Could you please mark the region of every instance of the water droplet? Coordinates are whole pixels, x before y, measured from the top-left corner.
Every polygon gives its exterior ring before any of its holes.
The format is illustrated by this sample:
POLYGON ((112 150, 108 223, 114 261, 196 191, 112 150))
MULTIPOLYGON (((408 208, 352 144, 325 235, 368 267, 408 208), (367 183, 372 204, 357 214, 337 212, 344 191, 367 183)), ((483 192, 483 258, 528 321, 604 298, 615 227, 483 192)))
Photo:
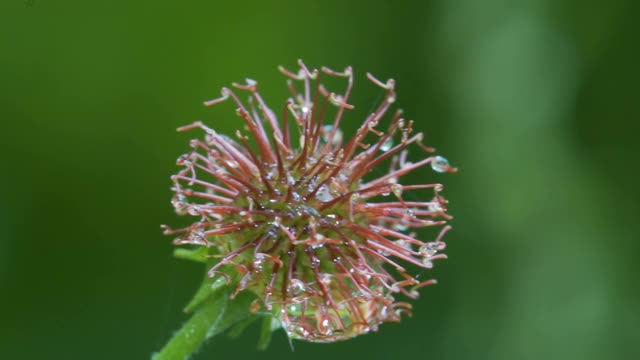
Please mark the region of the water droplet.
POLYGON ((441 173, 443 173, 451 170, 451 167, 447 159, 443 157, 438 155, 439 156, 435 156, 434 160, 431 162, 431 166, 434 171, 441 173))
MULTIPOLYGON (((188 204, 183 201, 187 201, 185 200, 178 200, 176 201, 172 201, 172 204, 176 213, 179 215, 186 215, 187 213, 186 209, 187 211, 188 204)), ((180 198, 184 198, 184 196, 180 197, 180 198)))
POLYGON ((315 236, 311 237, 307 240, 307 244, 309 244, 310 245, 312 249, 316 249, 321 248, 323 247, 326 241, 324 235, 320 234, 315 234, 315 236))
POLYGON ((253 265, 254 269, 258 271, 262 271, 265 260, 270 256, 268 254, 260 253, 256 253, 253 261, 253 265))
POLYGON ((274 179, 275 175, 276 174, 272 171, 270 171, 265 174, 265 176, 266 180, 270 180, 274 179))
POLYGON ((191 205, 187 207, 186 210, 188 214, 193 216, 197 216, 202 214, 202 210, 200 206, 196 205, 191 205))
POLYGON ((296 181, 294 177, 290 174, 288 174, 287 177, 287 181, 289 185, 294 185, 296 181))
POLYGON ((298 279, 291 279, 288 286, 288 290, 290 294, 294 297, 297 297, 305 293, 305 286, 304 282, 298 279))
POLYGON ((412 250, 412 248, 411 243, 410 243, 403 239, 398 239, 400 240, 396 240, 395 243, 396 244, 408 250, 412 250))
POLYGON ((388 316, 389 311, 389 307, 387 306, 383 306, 380 311, 380 314, 383 319, 386 319, 388 316))
POLYGON ((174 244, 179 245, 189 244, 196 245, 207 245, 208 242, 203 232, 199 231, 193 231, 174 239, 174 244))
POLYGON ((301 197, 299 193, 295 192, 292 192, 291 195, 293 200, 297 202, 301 201, 301 197))
POLYGON ((384 152, 389 151, 393 146, 393 140, 390 136, 380 147, 380 150, 384 152))
POLYGON ((299 215, 302 216, 310 216, 319 217, 320 213, 314 208, 309 206, 303 205, 299 205, 296 209, 299 215))
POLYGON ((381 256, 387 257, 391 255, 391 254, 385 251, 381 250, 377 250, 378 254, 383 255, 381 256))
POLYGON ((317 190, 316 197, 317 199, 323 202, 327 202, 332 200, 333 198, 329 190, 329 187, 325 185, 322 185, 318 191, 317 190))
POLYGON ((185 154, 183 154, 178 157, 176 161, 176 164, 182 166, 182 165, 186 165, 190 163, 189 160, 189 155, 185 154))
POLYGON ((441 203, 435 202, 434 203, 430 203, 428 206, 428 210, 432 212, 442 212, 443 210, 443 209, 440 204, 441 203))
POLYGON ((329 319, 328 318, 324 318, 319 324, 318 328, 319 328, 320 333, 326 336, 330 336, 332 333, 331 324, 329 319))
MULTIPOLYGON (((322 127, 322 138, 325 143, 329 143, 329 137, 331 133, 333 130, 333 126, 331 125, 326 125, 322 127)), ((343 134, 342 130, 338 129, 336 129, 333 138, 331 142, 331 145, 336 145, 342 142, 343 138, 343 134)))
POLYGON ((408 226, 404 224, 400 223, 397 223, 393 225, 394 229, 398 231, 406 231, 408 228, 408 226))
POLYGON ((438 243, 431 242, 421 246, 419 250, 419 253, 424 256, 431 257, 435 255, 441 248, 441 245, 438 243))
POLYGON ((327 273, 323 273, 320 277, 320 281, 325 285, 330 285, 332 281, 333 275, 327 273))

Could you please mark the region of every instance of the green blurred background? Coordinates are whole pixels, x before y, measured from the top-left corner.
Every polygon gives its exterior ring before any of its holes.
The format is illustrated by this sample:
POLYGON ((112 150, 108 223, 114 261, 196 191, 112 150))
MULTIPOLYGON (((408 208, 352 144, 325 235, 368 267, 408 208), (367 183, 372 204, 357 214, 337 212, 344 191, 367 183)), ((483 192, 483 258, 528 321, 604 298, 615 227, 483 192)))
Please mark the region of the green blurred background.
POLYGON ((428 169, 413 176, 446 183, 455 228, 447 237, 449 258, 431 273, 441 284, 424 290, 412 318, 397 324, 384 324, 378 332, 341 343, 321 345, 296 342, 293 353, 283 332, 277 333, 268 352, 256 352, 257 328, 252 328, 236 341, 217 337, 195 359, 235 357, 269 359, 636 359, 640 358, 640 289, 637 278, 640 270, 638 203, 640 50, 635 27, 640 3, 632 0, 592 1, 340 1, 229 2, 10 0, 0 4, 1 159, 0 188, 0 359, 147 359, 186 318, 180 311, 200 282, 203 269, 199 265, 173 259, 170 238, 161 235, 159 223, 178 223, 170 204, 169 176, 176 171, 175 159, 187 149, 188 134, 176 134, 175 128, 199 119, 228 134, 240 125, 230 104, 206 109, 200 102, 218 96, 220 87, 250 77, 259 80, 267 101, 276 109, 284 99, 286 87, 276 65, 294 68, 299 57, 311 66, 354 67, 357 77, 353 102, 358 108, 346 121, 348 134, 381 94, 363 78, 365 71, 397 80, 400 104, 434 146, 462 170, 456 175, 437 175, 428 169))

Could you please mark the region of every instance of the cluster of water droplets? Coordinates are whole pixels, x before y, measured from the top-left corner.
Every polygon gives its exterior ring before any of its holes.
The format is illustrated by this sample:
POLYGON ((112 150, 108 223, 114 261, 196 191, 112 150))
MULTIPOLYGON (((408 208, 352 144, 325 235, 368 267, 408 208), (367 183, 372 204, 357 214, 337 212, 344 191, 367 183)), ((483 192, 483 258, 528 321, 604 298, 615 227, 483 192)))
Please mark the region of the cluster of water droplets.
POLYGON ((423 245, 419 249, 419 253, 424 257, 422 261, 426 268, 433 268, 433 260, 435 259, 439 252, 445 249, 446 245, 444 242, 429 242, 423 245))
MULTIPOLYGON (((290 338, 318 342, 331 342, 351 338, 377 329, 378 325, 386 321, 396 321, 400 315, 392 309, 392 299, 385 301, 369 296, 368 300, 358 294, 353 294, 352 298, 333 298, 336 303, 335 309, 320 296, 309 296, 310 289, 305 284, 292 281, 289 287, 289 294, 298 296, 292 298, 290 302, 280 310, 282 326, 290 338)), ((320 281, 326 286, 331 288, 333 283, 332 275, 323 274, 320 281)), ((332 295, 339 294, 335 291, 331 291, 332 295)))
POLYGON ((205 246, 209 244, 209 242, 204 232, 198 230, 194 230, 187 233, 174 239, 174 244, 179 245, 183 245, 187 244, 194 245, 203 245, 205 246))

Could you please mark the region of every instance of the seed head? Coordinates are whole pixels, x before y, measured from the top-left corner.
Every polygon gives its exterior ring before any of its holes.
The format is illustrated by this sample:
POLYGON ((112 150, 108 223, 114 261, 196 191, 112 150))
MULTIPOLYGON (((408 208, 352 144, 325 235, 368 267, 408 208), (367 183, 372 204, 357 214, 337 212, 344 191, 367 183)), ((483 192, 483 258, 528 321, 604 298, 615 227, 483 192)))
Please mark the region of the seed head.
POLYGON ((422 144, 423 133, 413 134, 413 122, 404 119, 399 110, 391 115, 387 131, 379 130, 379 124, 396 98, 394 80, 383 82, 368 74, 368 79, 386 92, 382 102, 362 123, 352 137, 346 138, 340 128, 345 111, 353 108, 348 101, 354 83, 351 66, 340 72, 326 68, 310 70, 299 60, 300 69, 295 73, 282 68, 292 95, 280 110, 281 120, 265 103, 259 93, 257 81, 247 79, 245 84, 232 84, 239 92, 249 93, 246 104, 232 89, 223 88, 219 98, 204 103, 210 106, 230 99, 246 127, 245 132, 237 131, 237 141, 219 133, 198 121, 178 131, 200 128, 205 137, 190 141, 192 150, 178 159, 181 170, 172 177, 174 195, 172 203, 177 213, 198 218, 192 225, 181 229, 165 228, 165 234, 178 235, 174 244, 204 246, 220 260, 208 270, 209 277, 222 276, 234 287, 234 295, 245 290, 253 291, 259 299, 251 311, 268 311, 279 320, 291 338, 320 342, 343 340, 376 329, 382 322, 399 321, 402 314, 411 314, 411 304, 395 300, 398 295, 417 299, 417 289, 436 282, 418 280, 407 266, 431 269, 434 260, 445 258, 443 236, 449 229, 442 184, 400 185, 399 178, 426 165, 438 172, 455 172, 444 157, 431 155, 435 150, 422 144), (326 76, 346 79, 346 88, 341 94, 325 87, 322 80, 326 76), (419 240, 410 230, 425 227, 439 228, 431 241, 419 240), (415 147, 427 156, 416 162, 407 161, 409 146, 415 147), (428 201, 412 200, 426 194, 428 201))

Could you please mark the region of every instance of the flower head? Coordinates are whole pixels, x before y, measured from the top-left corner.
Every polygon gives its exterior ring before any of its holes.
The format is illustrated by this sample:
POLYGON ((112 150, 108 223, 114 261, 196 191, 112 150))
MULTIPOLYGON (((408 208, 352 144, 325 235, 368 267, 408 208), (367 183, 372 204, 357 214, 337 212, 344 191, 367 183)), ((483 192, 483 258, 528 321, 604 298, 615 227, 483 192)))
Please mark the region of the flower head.
POLYGON ((382 322, 399 321, 402 314, 411 312, 411 304, 395 300, 398 294, 414 299, 418 296, 417 289, 435 282, 418 280, 406 265, 430 269, 434 260, 445 258, 443 236, 448 230, 445 198, 439 193, 444 189, 441 184, 402 185, 399 181, 404 175, 429 164, 436 172, 455 172, 444 157, 432 155, 435 150, 422 144, 423 133, 413 134, 413 122, 405 120, 399 110, 391 115, 387 130, 381 130, 379 125, 396 99, 393 79, 382 82, 367 73, 368 79, 386 92, 383 101, 362 123, 352 137, 346 139, 340 129, 346 111, 354 107, 348 103, 354 81, 351 66, 340 73, 329 69, 311 70, 300 61, 297 73, 280 68, 287 77, 292 96, 281 109, 281 121, 265 103, 254 80, 247 79, 246 84, 232 84, 237 91, 223 87, 221 97, 204 103, 209 106, 231 99, 246 128, 246 134, 237 130, 237 141, 219 133, 200 122, 183 127, 179 131, 200 128, 205 137, 190 141, 192 150, 177 160, 182 170, 172 177, 175 193, 172 202, 178 214, 196 217, 196 222, 183 229, 165 229, 165 233, 178 235, 174 244, 205 246, 219 261, 209 269, 209 276, 221 276, 234 285, 235 293, 249 289, 259 296, 258 307, 270 312, 280 321, 290 337, 309 341, 326 342, 345 339, 376 329, 382 322), (322 81, 325 76, 346 79, 346 89, 340 94, 326 88, 322 81), (433 226, 438 230, 430 241, 420 240, 409 230, 433 226), (408 162, 407 157, 410 145, 428 155, 419 162, 408 162), (247 103, 240 100, 240 91, 249 94, 247 103), (412 200, 426 194, 429 200, 412 200))

